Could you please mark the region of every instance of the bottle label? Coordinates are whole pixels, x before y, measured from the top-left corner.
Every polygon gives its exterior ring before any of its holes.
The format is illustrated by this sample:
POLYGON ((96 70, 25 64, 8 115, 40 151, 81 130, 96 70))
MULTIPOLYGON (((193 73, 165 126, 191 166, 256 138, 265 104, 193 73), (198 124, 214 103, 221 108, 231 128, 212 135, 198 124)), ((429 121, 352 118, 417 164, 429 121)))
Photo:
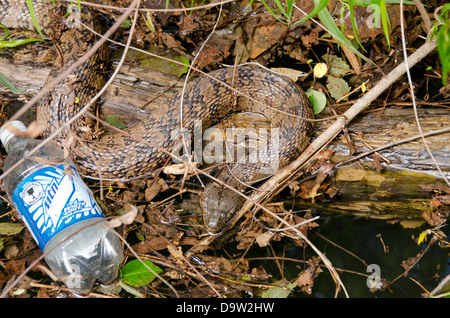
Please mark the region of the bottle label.
POLYGON ((13 201, 23 220, 33 235, 35 239, 42 251, 52 237, 71 225, 80 221, 95 217, 104 217, 103 214, 91 193, 73 166, 70 166, 70 173, 64 172, 64 164, 54 167, 45 167, 35 172, 22 181, 13 193, 13 201))

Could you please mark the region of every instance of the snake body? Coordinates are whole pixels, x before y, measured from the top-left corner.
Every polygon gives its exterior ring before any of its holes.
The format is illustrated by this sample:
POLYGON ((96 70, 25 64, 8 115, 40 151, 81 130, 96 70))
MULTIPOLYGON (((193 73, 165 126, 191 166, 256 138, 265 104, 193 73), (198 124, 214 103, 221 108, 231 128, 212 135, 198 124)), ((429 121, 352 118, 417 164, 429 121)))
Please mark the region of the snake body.
MULTIPOLYGON (((179 135, 173 133, 178 130, 193 133, 196 122, 201 121, 203 130, 218 123, 229 114, 242 111, 260 113, 271 120, 271 127, 278 129, 277 153, 272 152, 261 162, 237 162, 230 164, 218 174, 218 179, 241 192, 251 183, 269 176, 262 170, 277 159, 279 169, 284 167, 300 154, 309 142, 312 126, 311 121, 304 120, 313 117, 308 100, 303 91, 290 79, 256 66, 241 66, 234 68, 226 68, 217 70, 189 81, 183 92, 177 93, 164 105, 156 110, 146 119, 126 131, 139 139, 118 133, 109 133, 94 141, 79 141, 71 147, 72 156, 83 173, 97 178, 117 180, 124 180, 148 174, 160 167, 168 160, 170 152, 180 145, 179 135)), ((104 85, 107 56, 107 52, 104 46, 86 62, 75 70, 72 76, 62 81, 50 91, 38 107, 37 114, 38 120, 46 124, 45 136, 51 134, 82 108, 87 102, 104 85)), ((82 26, 67 28, 64 19, 65 7, 51 1, 33 0, 36 19, 43 32, 51 35, 60 47, 62 57, 55 63, 47 82, 55 78, 92 46, 97 38, 82 26), (57 25, 60 31, 56 40, 53 31, 57 25)), ((225 228, 236 211, 243 203, 242 196, 217 182, 211 182, 206 185, 202 201, 204 223, 209 233, 219 233, 225 228)), ((0 0, 0 24, 10 28, 34 28, 25 0, 0 0)), ((80 134, 80 127, 85 126, 85 119, 81 119, 63 131, 56 142, 62 143, 70 131, 80 134)), ((82 22, 96 30, 94 13, 83 7, 80 15, 82 22)), ((268 148, 275 145, 270 140, 268 148)))

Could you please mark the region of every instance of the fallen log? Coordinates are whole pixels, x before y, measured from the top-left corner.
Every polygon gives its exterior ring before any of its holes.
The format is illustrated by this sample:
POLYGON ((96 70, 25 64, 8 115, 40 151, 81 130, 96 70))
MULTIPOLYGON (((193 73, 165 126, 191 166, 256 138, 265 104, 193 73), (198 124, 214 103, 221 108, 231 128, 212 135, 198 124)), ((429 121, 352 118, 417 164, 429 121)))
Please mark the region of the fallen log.
MULTIPOLYGON (((346 162, 357 154, 363 153, 387 144, 418 137, 414 140, 401 143, 366 156, 356 162, 339 166, 334 173, 328 177, 324 185, 322 196, 312 201, 298 200, 291 202, 297 208, 307 208, 360 215, 367 217, 401 221, 404 226, 412 226, 424 221, 423 212, 430 207, 431 198, 437 194, 432 190, 447 186, 446 182, 436 167, 437 163, 446 178, 450 178, 450 132, 432 134, 432 132, 450 126, 450 114, 447 108, 427 108, 418 110, 419 121, 423 132, 432 135, 424 138, 436 161, 432 160, 419 134, 413 108, 391 107, 380 111, 367 113, 360 115, 348 125, 347 134, 341 134, 330 143, 326 148, 335 152, 330 161, 336 164, 346 162), (326 198, 327 185, 333 188, 332 198, 326 198)), ((328 127, 325 123, 318 130, 317 134, 328 127)))
MULTIPOLYGON (((323 192, 322 197, 306 198, 294 193, 291 199, 285 200, 287 206, 298 208, 308 208, 346 213, 393 220, 423 220, 422 215, 424 208, 428 207, 434 192, 429 190, 435 185, 446 184, 426 151, 422 140, 419 138, 413 141, 399 144, 362 158, 355 163, 339 167, 333 175, 328 176, 325 184, 330 188, 334 189, 332 197, 323 192)), ((165 102, 177 90, 181 88, 183 80, 178 81, 176 75, 166 75, 159 72, 136 66, 125 66, 103 96, 100 117, 115 115, 130 126, 151 114, 152 110, 165 102)), ((391 107, 380 111, 362 114, 348 125, 348 134, 355 151, 351 154, 348 142, 342 133, 325 147, 335 152, 330 160, 336 164, 349 159, 356 154, 393 142, 418 135, 413 109, 408 107, 391 107)), ((25 94, 32 94, 40 89, 48 74, 50 68, 22 65, 16 65, 4 60, 0 60, 0 71, 19 88, 27 87, 25 94)), ((446 177, 450 178, 450 132, 430 136, 425 138, 431 151, 446 177)), ((424 133, 450 126, 450 118, 448 108, 424 108, 419 110, 420 123, 424 133)), ((325 121, 317 125, 316 136, 330 125, 325 121)), ((13 96, 4 87, 0 87, 0 95, 13 96)))

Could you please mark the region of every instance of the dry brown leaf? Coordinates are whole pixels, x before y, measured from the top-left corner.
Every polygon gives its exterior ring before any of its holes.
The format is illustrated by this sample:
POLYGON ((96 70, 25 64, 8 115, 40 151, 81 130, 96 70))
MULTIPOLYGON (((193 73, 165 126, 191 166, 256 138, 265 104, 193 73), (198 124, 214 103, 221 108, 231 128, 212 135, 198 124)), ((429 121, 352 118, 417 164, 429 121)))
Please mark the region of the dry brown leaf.
POLYGON ((153 198, 168 187, 166 182, 163 179, 159 178, 158 179, 153 181, 149 187, 145 190, 145 200, 149 202, 151 202, 153 198))
POLYGON ((271 70, 282 74, 287 76, 288 77, 293 81, 296 82, 300 76, 304 76, 308 74, 305 73, 294 69, 288 68, 271 68, 271 70))
POLYGON ((302 291, 303 290, 308 293, 311 293, 313 284, 314 284, 314 280, 316 277, 321 271, 319 264, 321 259, 317 257, 313 257, 307 261, 308 267, 300 273, 298 277, 295 281, 298 287, 302 287, 302 291))
POLYGON ((199 163, 194 162, 190 164, 183 163, 175 164, 168 166, 164 167, 163 171, 165 174, 178 175, 190 174, 194 173, 194 169, 192 168, 191 164, 196 167, 197 167, 201 164, 199 163))
POLYGON ((111 228, 114 228, 119 226, 123 224, 128 225, 134 222, 134 218, 135 219, 138 212, 138 209, 134 206, 130 205, 130 209, 129 212, 123 215, 116 217, 109 221, 105 224, 111 228))
POLYGON ((417 262, 420 257, 421 253, 416 254, 418 255, 409 258, 405 261, 402 261, 401 266, 407 271, 409 271, 417 262))
POLYGON ((256 241, 260 247, 264 247, 267 246, 274 235, 274 234, 268 231, 263 233, 262 233, 256 237, 256 241))
POLYGON ((431 209, 425 209, 423 213, 422 212, 422 217, 427 221, 430 226, 434 226, 433 227, 441 224, 445 222, 446 220, 446 218, 440 213, 431 209))

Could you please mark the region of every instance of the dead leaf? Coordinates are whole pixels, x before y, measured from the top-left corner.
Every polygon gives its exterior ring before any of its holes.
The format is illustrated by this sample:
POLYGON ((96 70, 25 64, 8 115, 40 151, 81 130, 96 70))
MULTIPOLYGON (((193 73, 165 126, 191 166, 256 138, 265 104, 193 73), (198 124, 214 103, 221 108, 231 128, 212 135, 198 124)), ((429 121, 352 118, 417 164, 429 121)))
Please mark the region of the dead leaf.
POLYGON ((250 59, 254 59, 266 51, 274 45, 280 42, 282 38, 288 30, 288 26, 281 23, 277 20, 271 15, 264 15, 259 18, 251 19, 245 24, 244 31, 248 40, 246 44, 250 59))
POLYGON ((256 241, 260 247, 264 247, 268 245, 268 244, 272 238, 274 234, 268 231, 261 234, 256 237, 256 241))
MULTIPOLYGON (((375 23, 376 14, 380 14, 370 6, 354 6, 354 15, 356 20, 356 24, 358 28, 358 38, 361 40, 365 38, 371 38, 373 39, 377 36, 381 34, 384 36, 383 28, 380 20, 378 26, 375 23)), ((389 17, 390 29, 393 30, 400 25, 400 21, 399 10, 398 5, 391 5, 387 7, 388 15, 389 17)), ((347 36, 354 36, 353 27, 351 22, 351 18, 350 14, 343 14, 344 24, 344 34, 347 36)), ((338 23, 342 21, 337 19, 336 19, 338 23)), ((340 6, 337 4, 336 8, 340 6)))
POLYGON ((0 223, 0 235, 15 235, 21 232, 25 225, 17 223, 3 222, 5 223, 0 223))
POLYGON ((192 168, 191 164, 194 166, 194 167, 198 167, 201 163, 193 162, 190 164, 184 163, 175 164, 168 166, 164 167, 163 171, 165 174, 178 175, 190 174, 194 173, 195 170, 192 168))
POLYGON ((183 254, 181 248, 182 247, 178 247, 178 248, 172 244, 168 244, 170 245, 167 245, 167 248, 170 253, 174 259, 175 259, 180 262, 183 262, 183 254))
POLYGON ((168 188, 167 184, 163 179, 159 178, 157 180, 153 180, 153 181, 149 187, 145 190, 145 200, 149 202, 151 202, 153 198, 161 192, 168 188))
POLYGON ((343 79, 332 76, 328 76, 328 78, 326 86, 327 87, 330 94, 335 100, 337 100, 341 99, 351 91, 351 89, 347 82, 343 79))
POLYGON ((372 153, 372 158, 373 158, 377 173, 380 173, 382 170, 381 163, 380 163, 378 155, 375 152, 373 155, 372 153))
POLYGON ((338 192, 338 190, 332 187, 328 187, 326 191, 323 193, 327 194, 330 199, 334 197, 338 192))
POLYGON ((311 293, 313 284, 314 284, 314 280, 321 271, 319 264, 320 264, 320 258, 318 257, 313 257, 307 261, 308 267, 300 273, 298 277, 295 281, 298 287, 302 287, 302 290, 308 293, 309 294, 311 293))
POLYGON ((421 253, 416 254, 418 255, 409 258, 405 261, 402 261, 401 266, 407 271, 409 271, 418 261, 420 257, 421 253))
POLYGON ((112 220, 108 221, 106 225, 111 228, 114 228, 119 226, 123 224, 126 225, 133 223, 136 216, 138 212, 138 210, 135 206, 131 205, 130 204, 130 209, 128 213, 122 215, 114 218, 112 220))
POLYGON ((251 277, 255 279, 262 280, 269 280, 272 276, 269 274, 267 272, 262 266, 259 266, 255 268, 252 268, 251 273, 251 277))
POLYGON ((309 199, 314 198, 317 192, 317 185, 315 181, 316 180, 309 180, 304 182, 303 181, 300 185, 299 193, 298 191, 296 196, 306 200, 309 199))
POLYGON ((432 199, 431 197, 430 207, 434 210, 439 208, 442 204, 441 202, 434 197, 432 199))
POLYGON ((185 40, 188 35, 195 31, 199 29, 199 25, 194 19, 191 15, 182 15, 182 21, 179 29, 179 33, 181 37, 185 40))
POLYGON ((329 67, 330 67, 328 71, 330 75, 339 78, 351 73, 351 69, 349 65, 341 58, 335 55, 328 54, 324 54, 323 56, 322 54, 322 59, 328 63, 329 67))
MULTIPOLYGON (((160 20, 162 25, 165 25, 167 20, 170 16, 177 16, 182 14, 182 11, 175 11, 176 7, 170 2, 172 1, 158 0, 145 0, 147 1, 143 1, 143 5, 145 8, 158 9, 171 9, 167 11, 157 11, 153 12, 159 19, 160 20)), ((188 15, 183 15, 184 18, 188 15)))
POLYGON ((183 51, 184 49, 182 45, 179 41, 175 39, 173 35, 169 33, 162 33, 162 40, 165 45, 169 48, 176 49, 183 51))
POLYGON ((446 218, 440 213, 431 209, 425 209, 423 213, 422 212, 422 217, 427 221, 430 226, 436 226, 442 224, 446 221, 446 218))
POLYGON ((15 245, 17 244, 11 244, 6 247, 3 253, 6 258, 9 259, 15 258, 18 254, 19 252, 19 248, 15 245))
POLYGON ((297 81, 299 77, 307 75, 306 73, 294 69, 288 68, 271 68, 272 70, 287 76, 288 77, 293 81, 295 82, 297 81))
MULTIPOLYGON (((230 50, 233 44, 234 44, 234 40, 225 38, 222 38, 218 36, 212 36, 208 41, 205 46, 203 46, 202 50, 198 52, 197 50, 194 53, 194 55, 198 55, 197 62, 195 66, 200 69, 202 69, 206 66, 212 63, 220 62, 226 58, 231 54, 230 50)), ((201 46, 200 45, 197 49, 199 50, 201 46)))
POLYGON ((439 195, 434 198, 442 204, 446 205, 450 205, 450 195, 439 195))
POLYGON ((311 47, 314 45, 315 45, 319 44, 319 40, 318 33, 316 32, 312 32, 310 33, 305 35, 301 35, 300 38, 302 42, 303 45, 307 48, 311 47))

